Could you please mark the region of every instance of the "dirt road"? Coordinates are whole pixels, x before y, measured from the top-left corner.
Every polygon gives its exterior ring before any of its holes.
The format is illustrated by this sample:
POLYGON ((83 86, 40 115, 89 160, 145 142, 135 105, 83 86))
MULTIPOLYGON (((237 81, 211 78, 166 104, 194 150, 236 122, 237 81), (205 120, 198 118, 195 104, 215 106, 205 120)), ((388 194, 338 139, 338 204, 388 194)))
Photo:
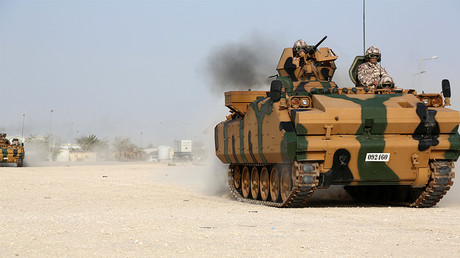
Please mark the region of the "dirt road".
POLYGON ((79 166, 71 165, 44 167, 0 167, 0 256, 108 256, 112 257, 167 256, 253 256, 272 257, 329 256, 443 256, 460 257, 460 195, 456 185, 436 207, 425 209, 373 206, 367 207, 351 202, 340 193, 333 194, 341 200, 330 201, 316 200, 312 207, 299 209, 280 209, 246 204, 233 200, 225 189, 226 169, 221 166, 193 166, 146 163, 124 163, 79 166))

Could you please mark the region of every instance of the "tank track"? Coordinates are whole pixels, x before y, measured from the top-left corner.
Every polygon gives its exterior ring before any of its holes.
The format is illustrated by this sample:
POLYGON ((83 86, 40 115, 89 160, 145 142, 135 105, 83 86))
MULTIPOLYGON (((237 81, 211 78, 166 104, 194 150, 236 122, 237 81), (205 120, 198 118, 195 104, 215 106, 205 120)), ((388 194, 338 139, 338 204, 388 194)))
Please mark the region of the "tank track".
MULTIPOLYGON (((230 165, 228 175, 229 180, 228 183, 230 190, 235 198, 239 201, 247 203, 262 205, 281 208, 294 208, 305 207, 319 184, 319 171, 317 163, 308 163, 313 166, 313 171, 309 172, 304 172, 302 168, 303 163, 294 162, 291 172, 292 188, 286 200, 277 202, 251 199, 251 194, 248 198, 244 198, 240 189, 236 189, 234 183, 233 170, 234 166, 238 166, 242 167, 246 166, 250 168, 255 166, 260 167, 264 166, 264 164, 234 164, 230 165)), ((273 166, 277 164, 265 164, 265 166, 273 166)))
POLYGON ((432 171, 431 177, 425 189, 414 202, 409 205, 411 207, 432 207, 438 203, 443 197, 447 192, 453 184, 453 178, 455 177, 455 173, 453 172, 454 162, 441 161, 439 162, 435 161, 430 164, 432 171))
POLYGON ((421 208, 426 208, 435 206, 444 196, 453 184, 453 179, 456 175, 453 171, 454 165, 453 161, 430 161, 430 167, 432 172, 429 180, 425 188, 413 188, 409 186, 353 186, 351 187, 345 186, 345 189, 355 200, 367 203, 372 203, 388 205, 394 205, 421 208))

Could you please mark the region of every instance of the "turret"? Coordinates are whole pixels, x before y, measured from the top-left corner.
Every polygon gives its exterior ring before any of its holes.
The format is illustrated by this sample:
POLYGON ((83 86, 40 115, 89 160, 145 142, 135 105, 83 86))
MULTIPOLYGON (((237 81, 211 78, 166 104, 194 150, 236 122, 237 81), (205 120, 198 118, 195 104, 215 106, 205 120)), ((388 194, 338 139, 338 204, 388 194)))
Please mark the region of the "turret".
POLYGON ((300 83, 304 87, 313 88, 311 87, 321 88, 326 85, 321 82, 326 82, 328 86, 335 86, 335 82, 334 85, 329 84, 331 81, 336 68, 334 61, 339 57, 328 47, 317 48, 326 38, 325 36, 320 42, 313 46, 298 47, 292 48, 285 48, 278 64, 277 69, 279 76, 289 77, 292 82, 294 83, 294 91, 300 83))

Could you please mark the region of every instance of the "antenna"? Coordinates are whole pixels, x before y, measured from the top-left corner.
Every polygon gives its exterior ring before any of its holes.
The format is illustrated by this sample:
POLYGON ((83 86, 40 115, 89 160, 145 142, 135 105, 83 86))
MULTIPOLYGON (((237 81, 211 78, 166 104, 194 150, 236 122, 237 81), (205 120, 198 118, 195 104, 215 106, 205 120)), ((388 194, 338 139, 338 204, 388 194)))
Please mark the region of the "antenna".
POLYGON ((363 0, 363 56, 365 53, 365 0, 363 0))
POLYGON ((25 114, 21 115, 23 116, 22 123, 22 141, 24 144, 24 126, 25 114))

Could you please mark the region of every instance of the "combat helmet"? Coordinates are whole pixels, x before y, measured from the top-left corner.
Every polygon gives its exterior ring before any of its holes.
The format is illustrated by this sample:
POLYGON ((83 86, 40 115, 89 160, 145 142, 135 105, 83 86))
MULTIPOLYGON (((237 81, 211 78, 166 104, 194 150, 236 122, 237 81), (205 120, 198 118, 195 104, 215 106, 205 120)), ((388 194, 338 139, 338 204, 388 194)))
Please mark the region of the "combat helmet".
POLYGON ((365 53, 365 60, 368 61, 372 55, 377 55, 377 62, 380 62, 381 60, 381 54, 380 50, 376 47, 374 46, 372 46, 368 48, 365 53))
POLYGON ((394 83, 393 79, 389 76, 383 76, 380 80, 378 84, 378 87, 376 88, 394 88, 394 83))
POLYGON ((305 51, 305 50, 308 46, 306 42, 304 40, 300 39, 296 41, 293 46, 293 50, 294 56, 297 56, 301 53, 299 52, 305 51))

